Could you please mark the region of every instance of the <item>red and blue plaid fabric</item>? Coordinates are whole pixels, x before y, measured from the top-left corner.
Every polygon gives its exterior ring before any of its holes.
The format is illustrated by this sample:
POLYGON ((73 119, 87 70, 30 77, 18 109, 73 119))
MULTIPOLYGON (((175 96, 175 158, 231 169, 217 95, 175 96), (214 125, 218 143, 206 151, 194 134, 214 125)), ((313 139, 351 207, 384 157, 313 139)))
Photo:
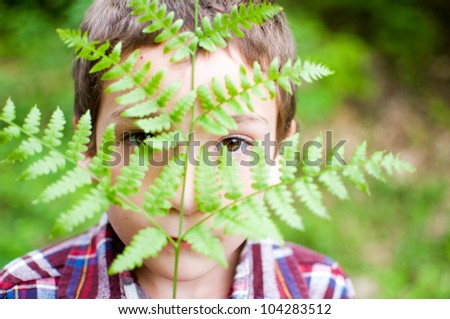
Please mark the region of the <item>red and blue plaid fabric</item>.
MULTIPOLYGON (((34 251, 9 263, 0 273, 0 299, 63 298, 78 299, 111 298, 115 299, 136 298, 148 298, 138 284, 134 272, 124 272, 117 275, 109 276, 106 271, 117 254, 124 248, 104 215, 100 224, 85 233, 40 250, 34 251)), ((230 298, 350 298, 354 295, 351 282, 336 262, 317 253, 300 246, 292 244, 280 247, 268 242, 254 242, 248 241, 241 254, 241 260, 237 267, 230 298)))

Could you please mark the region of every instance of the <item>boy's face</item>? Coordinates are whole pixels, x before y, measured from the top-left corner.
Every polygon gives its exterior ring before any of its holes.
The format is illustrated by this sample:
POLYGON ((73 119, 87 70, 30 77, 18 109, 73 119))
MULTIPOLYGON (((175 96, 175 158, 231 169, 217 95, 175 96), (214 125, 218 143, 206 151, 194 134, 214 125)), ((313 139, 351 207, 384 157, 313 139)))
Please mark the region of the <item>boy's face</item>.
MULTIPOLYGON (((194 127, 194 138, 201 146, 207 142, 226 149, 233 154, 238 163, 243 160, 251 161, 250 156, 242 153, 242 149, 255 140, 263 140, 265 135, 269 134, 270 140, 275 141, 277 114, 275 100, 262 100, 252 95, 255 106, 255 111, 236 117, 238 128, 232 131, 226 136, 218 136, 210 134, 198 126, 194 127)), ((240 253, 240 248, 245 240, 242 236, 226 235, 217 229, 215 235, 221 240, 230 266, 228 270, 224 270, 212 260, 192 251, 188 245, 182 245, 179 262, 179 281, 187 281, 203 278, 211 277, 219 271, 229 271, 231 281, 240 253)), ((239 81, 239 67, 245 63, 237 52, 231 50, 231 55, 223 50, 210 54, 200 54, 197 58, 195 66, 195 85, 210 84, 213 77, 218 78, 222 83, 226 75, 230 76, 238 85, 239 81)), ((134 132, 119 139, 118 153, 132 144, 128 139, 143 140, 146 136, 133 125, 134 119, 124 118, 119 115, 124 108, 115 102, 116 94, 103 94, 96 129, 96 141, 99 146, 103 132, 110 123, 116 123, 116 135, 120 136, 129 132, 134 132)), ((152 62, 151 75, 163 68, 168 68, 161 87, 165 87, 175 81, 180 81, 182 86, 174 100, 186 95, 191 89, 191 63, 180 63, 176 64, 169 62, 169 56, 163 54, 160 47, 141 48, 139 66, 148 61, 152 62)), ((133 235, 139 230, 151 225, 145 216, 122 209, 114 205, 109 212, 109 218, 113 228, 124 243, 129 244, 133 235)), ((145 266, 137 272, 146 272, 150 276, 168 279, 173 278, 174 248, 169 243, 156 258, 145 260, 145 266)), ((189 162, 187 172, 187 184, 184 201, 183 233, 206 216, 198 210, 194 197, 194 166, 189 162)), ((182 197, 182 185, 179 186, 176 197, 171 200, 172 208, 166 217, 154 217, 169 235, 177 238, 182 197)), ((143 203, 143 194, 160 174, 163 166, 150 166, 139 193, 132 200, 139 204, 143 203)), ((239 166, 241 176, 246 194, 252 192, 249 167, 239 166)), ((179 124, 182 131, 187 136, 192 115, 188 113, 185 120, 179 124)), ((113 177, 119 176, 123 162, 112 168, 113 177)), ((174 108, 174 103, 170 104, 163 110, 169 112, 174 108)), ((202 113, 200 106, 195 105, 196 116, 202 113)), ((252 71, 248 68, 248 78, 252 78, 252 71)), ((276 150, 272 146, 271 153, 272 159, 276 150)), ((194 154, 198 154, 199 149, 197 145, 194 154)))

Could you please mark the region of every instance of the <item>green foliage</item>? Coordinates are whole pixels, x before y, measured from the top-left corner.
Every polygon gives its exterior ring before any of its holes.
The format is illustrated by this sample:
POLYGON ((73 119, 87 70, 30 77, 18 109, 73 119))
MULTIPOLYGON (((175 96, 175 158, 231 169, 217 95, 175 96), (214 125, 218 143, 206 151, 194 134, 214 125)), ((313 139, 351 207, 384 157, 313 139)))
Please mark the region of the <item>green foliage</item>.
POLYGON ((225 256, 225 252, 220 240, 212 234, 212 229, 203 225, 200 225, 192 228, 185 234, 184 238, 187 242, 191 244, 193 250, 215 260, 220 265, 223 267, 228 267, 228 262, 225 256))
POLYGON ((122 254, 118 255, 112 264, 109 270, 109 274, 115 274, 131 269, 142 266, 144 260, 151 257, 156 257, 163 247, 167 245, 167 239, 164 233, 157 229, 149 227, 141 230, 134 236, 130 244, 126 246, 122 254))

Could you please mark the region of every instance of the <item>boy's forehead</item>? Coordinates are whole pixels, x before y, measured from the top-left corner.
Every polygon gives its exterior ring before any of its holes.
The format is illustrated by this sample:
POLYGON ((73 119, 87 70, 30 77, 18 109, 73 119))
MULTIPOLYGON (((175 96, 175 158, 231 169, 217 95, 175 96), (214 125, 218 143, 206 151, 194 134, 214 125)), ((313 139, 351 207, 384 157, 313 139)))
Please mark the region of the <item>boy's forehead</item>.
MULTIPOLYGON (((239 53, 232 48, 227 50, 221 49, 213 53, 202 53, 198 54, 195 62, 195 86, 197 87, 203 84, 210 87, 212 79, 217 78, 224 86, 224 80, 226 76, 230 77, 239 88, 240 86, 240 66, 246 66, 248 78, 253 79, 252 70, 247 66, 239 53)), ((140 47, 140 56, 135 68, 139 68, 148 62, 152 63, 150 68, 149 77, 153 75, 160 70, 165 69, 165 75, 161 83, 161 89, 165 88, 171 83, 179 81, 181 85, 180 89, 174 100, 182 97, 192 90, 192 65, 190 59, 179 63, 170 62, 171 54, 164 54, 161 46, 140 47)), ((253 112, 249 111, 244 115, 238 115, 232 112, 224 105, 224 109, 233 116, 238 124, 247 122, 253 124, 258 122, 266 127, 266 131, 276 130, 276 124, 277 112, 275 100, 268 99, 263 100, 252 94, 252 99, 255 106, 253 112)), ((116 103, 117 93, 112 94, 103 92, 99 117, 107 116, 110 121, 117 117, 127 108, 116 103)), ((169 103, 165 110, 170 111, 171 107, 169 103)))

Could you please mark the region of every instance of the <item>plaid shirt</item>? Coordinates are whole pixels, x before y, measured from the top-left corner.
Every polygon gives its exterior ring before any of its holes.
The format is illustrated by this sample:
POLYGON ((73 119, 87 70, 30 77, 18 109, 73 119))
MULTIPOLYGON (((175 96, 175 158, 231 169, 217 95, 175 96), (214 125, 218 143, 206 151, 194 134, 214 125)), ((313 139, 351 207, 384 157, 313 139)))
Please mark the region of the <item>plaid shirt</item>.
MULTIPOLYGON (((108 276, 107 270, 117 253, 123 249, 123 245, 104 216, 98 226, 92 228, 85 233, 40 250, 34 251, 9 263, 0 273, 0 299, 47 298, 113 298, 117 299, 136 298, 148 298, 137 282, 137 279, 133 272, 128 271, 116 275, 108 276)), ((247 241, 243 249, 231 289, 229 298, 353 298, 353 289, 350 281, 336 262, 298 245, 288 244, 283 248, 268 242, 255 242, 247 241)))

